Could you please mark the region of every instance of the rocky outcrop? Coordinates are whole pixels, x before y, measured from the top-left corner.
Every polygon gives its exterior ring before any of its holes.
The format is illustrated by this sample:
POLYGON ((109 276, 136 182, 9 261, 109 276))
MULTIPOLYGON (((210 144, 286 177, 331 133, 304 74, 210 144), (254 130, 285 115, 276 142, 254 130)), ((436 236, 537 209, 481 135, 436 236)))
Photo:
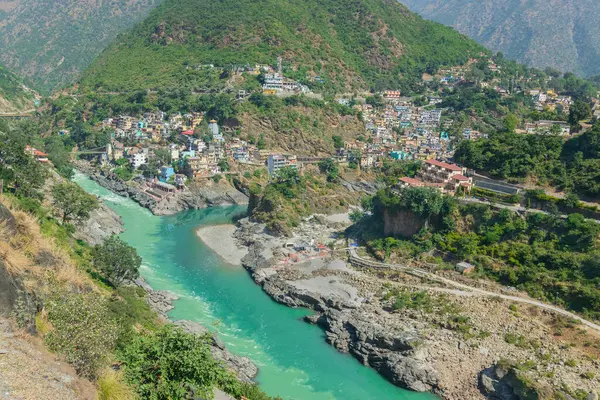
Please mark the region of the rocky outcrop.
POLYGON ((248 204, 248 197, 232 186, 226 181, 215 183, 211 180, 207 180, 202 184, 192 184, 184 191, 173 196, 168 197, 161 201, 156 203, 151 210, 155 215, 170 215, 188 209, 200 209, 213 206, 232 205, 244 205, 248 204))
MULTIPOLYGON (((20 326, 25 328, 31 332, 35 332, 35 315, 37 311, 37 302, 34 296, 28 292, 25 286, 20 278, 12 275, 4 262, 0 258, 0 316, 9 317, 14 317, 20 326)), ((9 237, 17 233, 17 227, 15 218, 9 210, 0 204, 0 224, 2 224, 6 235, 9 237)))
POLYGON ((409 210, 404 210, 392 211, 385 208, 383 214, 384 220, 384 235, 387 236, 411 237, 423 229, 426 225, 426 220, 409 210))
MULTIPOLYGON (((481 371, 479 375, 479 389, 488 399, 495 400, 521 400, 536 399, 557 398, 572 399, 573 397, 567 393, 560 390, 557 392, 552 388, 539 382, 535 382, 528 378, 523 378, 522 373, 514 367, 510 365, 503 365, 497 363, 481 371)), ((598 400, 598 395, 594 392, 589 392, 585 398, 591 400, 598 400)))
POLYGON ((20 279, 10 274, 4 263, 0 259, 0 316, 9 317, 14 317, 20 326, 25 328, 31 332, 35 332, 35 315, 37 310, 35 298, 28 292, 20 279))
POLYGON ((2 224, 4 229, 8 235, 15 235, 17 232, 17 227, 15 218, 12 214, 7 208, 0 204, 0 224, 2 224))
POLYGON ((348 181, 343 179, 339 182, 344 188, 350 192, 357 192, 366 193, 372 195, 376 193, 379 189, 385 188, 385 184, 379 182, 362 180, 363 181, 348 181))
POLYGON ((122 233, 124 231, 122 219, 113 211, 103 203, 101 202, 98 208, 90 213, 90 217, 85 221, 77 225, 74 235, 76 239, 82 240, 93 246, 101 243, 108 237, 122 233))
POLYGON ((439 382, 438 372, 424 360, 425 351, 419 349, 421 341, 417 333, 394 332, 387 329, 383 326, 373 322, 369 315, 364 313, 359 309, 350 311, 329 309, 317 318, 313 317, 311 321, 322 327, 326 333, 326 340, 340 351, 349 352, 365 365, 371 366, 396 385, 420 392, 431 391, 435 390, 439 382))

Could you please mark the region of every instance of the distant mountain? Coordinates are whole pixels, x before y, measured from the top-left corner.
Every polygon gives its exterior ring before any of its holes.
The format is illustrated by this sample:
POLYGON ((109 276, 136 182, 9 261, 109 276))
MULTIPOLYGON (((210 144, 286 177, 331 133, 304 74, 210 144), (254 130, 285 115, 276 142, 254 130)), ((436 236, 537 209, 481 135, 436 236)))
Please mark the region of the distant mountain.
POLYGON ((148 15, 149 11, 157 5, 160 0, 0 0, 0 62, 27 79, 37 88, 48 91, 73 81, 110 42, 121 32, 131 27, 148 15))
POLYGON ((423 19, 394 0, 179 0, 164 0, 146 19, 132 30, 119 36, 98 58, 86 72, 82 81, 83 86, 113 90, 150 88, 211 87, 210 77, 203 73, 200 65, 213 64, 219 66, 261 63, 275 65, 279 55, 289 75, 299 80, 318 75, 323 79, 325 90, 346 91, 371 88, 399 87, 420 81, 421 72, 435 69, 441 65, 456 65, 466 62, 470 54, 478 54, 483 48, 452 29, 423 19))
POLYGON ((0 114, 11 113, 19 113, 28 111, 34 108, 34 102, 37 96, 37 93, 25 86, 22 82, 16 75, 5 68, 0 67, 0 114))
POLYGON ((552 67, 565 72, 572 72, 586 76, 600 74, 600 2, 595 0, 416 0, 399 0, 424 17, 452 26, 494 51, 502 51, 509 57, 538 68, 552 67))

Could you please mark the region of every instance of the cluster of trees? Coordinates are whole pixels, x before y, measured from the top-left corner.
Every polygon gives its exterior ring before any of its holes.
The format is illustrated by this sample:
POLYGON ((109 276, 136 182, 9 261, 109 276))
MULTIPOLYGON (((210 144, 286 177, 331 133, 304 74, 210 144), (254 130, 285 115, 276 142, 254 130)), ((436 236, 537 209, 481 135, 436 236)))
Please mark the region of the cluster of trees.
POLYGON ((456 207, 456 203, 451 197, 442 195, 440 191, 434 189, 421 187, 413 187, 404 189, 399 193, 389 189, 379 190, 369 203, 362 206, 368 205, 375 218, 382 222, 386 210, 392 213, 403 210, 410 211, 425 221, 427 226, 431 227, 432 229, 444 231, 450 229, 454 226, 451 216, 456 207))
POLYGON ((596 124, 592 129, 565 142, 561 137, 549 135, 519 135, 512 133, 499 133, 491 135, 488 140, 467 141, 461 142, 457 148, 455 155, 455 159, 464 166, 489 173, 493 176, 501 178, 519 180, 529 177, 535 178, 540 184, 552 184, 561 189, 596 198, 600 195, 600 161, 597 157, 600 147, 600 124, 596 124))
POLYGON ((3 181, 4 190, 10 190, 16 195, 22 197, 31 197, 39 200, 43 197, 40 191, 45 181, 46 172, 33 157, 25 153, 26 146, 30 144, 26 132, 20 132, 18 127, 14 128, 10 126, 4 121, 0 121, 0 177, 3 181))
POLYGON ((44 342, 74 367, 79 375, 98 381, 102 398, 113 398, 117 392, 123 398, 171 399, 176 398, 212 398, 214 388, 219 388, 232 396, 254 400, 270 400, 268 396, 255 384, 242 383, 217 360, 213 358, 209 347, 213 340, 209 334, 201 336, 184 332, 181 328, 161 323, 146 301, 144 290, 127 284, 138 276, 141 259, 135 250, 114 235, 90 250, 94 269, 114 288, 112 294, 104 296, 97 292, 77 293, 54 287, 51 295, 46 299, 47 321, 52 325, 44 335, 44 342), (106 367, 111 362, 119 362, 122 378, 105 381, 106 367))
POLYGON ((587 220, 580 214, 571 214, 565 219, 556 216, 537 213, 529 214, 525 218, 515 213, 505 210, 498 212, 483 206, 461 207, 458 219, 474 221, 470 230, 461 232, 453 231, 443 235, 433 235, 433 244, 442 251, 449 252, 458 260, 466 259, 474 262, 485 275, 506 285, 516 286, 526 290, 532 296, 560 304, 577 311, 585 313, 594 318, 600 318, 600 292, 598 288, 600 273, 598 238, 600 227, 595 221, 587 220))

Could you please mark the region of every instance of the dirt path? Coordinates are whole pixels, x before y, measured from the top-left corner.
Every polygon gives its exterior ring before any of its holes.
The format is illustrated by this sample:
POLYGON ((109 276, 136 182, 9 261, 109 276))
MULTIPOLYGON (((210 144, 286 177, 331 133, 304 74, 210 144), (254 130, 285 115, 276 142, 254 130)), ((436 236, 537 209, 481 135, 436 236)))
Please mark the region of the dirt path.
POLYGON ((575 314, 553 305, 530 299, 487 291, 482 289, 473 287, 442 277, 430 272, 416 268, 393 264, 380 263, 370 260, 363 259, 357 254, 355 249, 349 249, 351 263, 353 259, 359 262, 371 264, 379 268, 384 268, 403 271, 419 277, 424 277, 456 288, 460 290, 423 286, 419 286, 424 289, 448 293, 459 296, 482 296, 499 298, 515 302, 533 305, 543 309, 549 310, 576 320, 583 325, 595 330, 600 333, 600 325, 589 321, 575 314))

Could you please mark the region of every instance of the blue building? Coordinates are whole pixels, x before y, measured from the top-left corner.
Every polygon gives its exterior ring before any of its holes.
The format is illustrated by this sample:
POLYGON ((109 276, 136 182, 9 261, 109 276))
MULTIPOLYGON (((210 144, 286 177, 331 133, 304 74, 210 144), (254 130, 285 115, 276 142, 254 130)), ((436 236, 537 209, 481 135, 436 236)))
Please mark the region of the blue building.
POLYGON ((410 158, 410 154, 406 152, 402 151, 394 151, 390 152, 390 154, 391 157, 396 160, 406 160, 410 158))
POLYGON ((169 179, 175 175, 175 172, 173 167, 169 166, 164 166, 160 168, 160 173, 159 180, 165 182, 169 181, 169 179))

